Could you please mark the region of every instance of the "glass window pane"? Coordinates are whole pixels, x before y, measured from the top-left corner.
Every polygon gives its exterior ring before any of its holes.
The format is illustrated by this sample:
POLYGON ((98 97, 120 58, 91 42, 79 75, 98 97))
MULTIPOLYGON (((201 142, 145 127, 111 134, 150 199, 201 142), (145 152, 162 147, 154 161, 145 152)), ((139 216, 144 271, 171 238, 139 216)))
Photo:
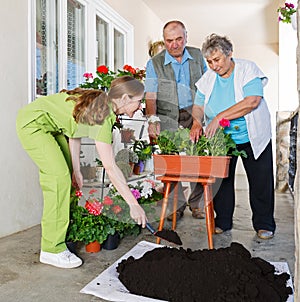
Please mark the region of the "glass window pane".
POLYGON ((73 0, 69 0, 67 7, 67 71, 67 88, 72 89, 78 86, 83 80, 83 74, 85 71, 85 63, 84 59, 85 55, 84 43, 85 39, 85 30, 84 26, 85 22, 85 7, 77 1, 73 0))
POLYGON ((58 56, 57 47, 57 1, 47 0, 37 0, 36 3, 36 95, 45 95, 53 93, 57 91, 57 54, 58 56))
POLYGON ((96 32, 97 52, 97 66, 104 65, 108 66, 108 24, 98 16, 96 18, 96 32))
POLYGON ((115 70, 120 69, 122 69, 124 65, 124 35, 118 31, 119 30, 114 29, 114 64, 115 70))

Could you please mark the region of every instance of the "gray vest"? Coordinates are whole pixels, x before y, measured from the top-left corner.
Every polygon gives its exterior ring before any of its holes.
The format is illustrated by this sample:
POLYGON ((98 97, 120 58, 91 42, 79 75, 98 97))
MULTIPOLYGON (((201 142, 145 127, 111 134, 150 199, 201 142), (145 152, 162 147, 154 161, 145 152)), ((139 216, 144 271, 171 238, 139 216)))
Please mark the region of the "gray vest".
MULTIPOLYGON (((178 127, 179 110, 177 90, 177 84, 175 80, 174 70, 173 72, 172 64, 164 65, 165 57, 165 50, 164 50, 152 58, 153 65, 158 78, 157 106, 157 110, 156 114, 160 117, 161 121, 161 129, 177 129, 178 127)), ((195 84, 203 74, 203 62, 204 60, 200 49, 192 47, 185 47, 193 58, 193 60, 189 59, 190 81, 190 86, 192 98, 194 102, 195 93, 196 89, 195 84)))

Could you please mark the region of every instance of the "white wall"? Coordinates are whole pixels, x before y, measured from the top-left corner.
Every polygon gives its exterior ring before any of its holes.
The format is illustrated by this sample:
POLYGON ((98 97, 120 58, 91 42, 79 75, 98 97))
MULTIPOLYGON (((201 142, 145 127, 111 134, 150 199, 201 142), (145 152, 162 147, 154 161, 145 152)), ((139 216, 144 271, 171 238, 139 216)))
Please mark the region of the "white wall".
MULTIPOLYGON (((299 104, 297 86, 297 59, 296 55, 297 41, 297 32, 296 28, 293 28, 292 24, 280 23, 279 26, 279 86, 279 111, 294 111, 298 108, 299 104)), ((296 6, 296 1, 290 1, 296 6)), ((293 16, 296 17, 296 12, 293 16)))
POLYGON ((148 52, 148 45, 149 41, 156 41, 162 39, 162 28, 164 24, 155 13, 146 6, 144 2, 140 0, 103 0, 108 4, 130 23, 134 26, 134 32, 135 40, 134 44, 135 52, 134 57, 135 65, 134 67, 144 68, 148 59, 149 59, 148 52))
POLYGON ((17 111, 20 107, 28 103, 28 86, 27 82, 28 78, 28 15, 27 17, 28 6, 27 1, 21 0, 1 1, 0 20, 0 27, 1 53, 0 58, 1 114, 0 124, 1 134, 0 165, 1 192, 0 215, 0 237, 28 228, 39 223, 41 214, 42 204, 42 200, 38 182, 38 177, 36 168, 21 147, 16 135, 15 126, 15 122, 17 111))

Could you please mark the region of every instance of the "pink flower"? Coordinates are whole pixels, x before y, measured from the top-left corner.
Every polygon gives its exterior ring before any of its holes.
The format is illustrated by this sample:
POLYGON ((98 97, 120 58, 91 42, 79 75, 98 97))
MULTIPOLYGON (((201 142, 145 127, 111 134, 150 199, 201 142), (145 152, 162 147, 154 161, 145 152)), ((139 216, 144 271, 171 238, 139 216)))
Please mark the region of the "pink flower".
POLYGON ((224 118, 219 121, 219 125, 224 128, 229 127, 230 127, 230 121, 227 119, 224 118))
POLYGON ((132 194, 134 195, 135 199, 139 199, 141 196, 140 192, 138 191, 140 190, 135 189, 131 189, 132 194))
POLYGON ((146 179, 145 182, 150 183, 153 189, 155 188, 155 181, 151 179, 146 179))
POLYGON ((93 77, 92 73, 84 73, 83 76, 84 77, 87 79, 91 79, 89 78, 93 79, 93 77))

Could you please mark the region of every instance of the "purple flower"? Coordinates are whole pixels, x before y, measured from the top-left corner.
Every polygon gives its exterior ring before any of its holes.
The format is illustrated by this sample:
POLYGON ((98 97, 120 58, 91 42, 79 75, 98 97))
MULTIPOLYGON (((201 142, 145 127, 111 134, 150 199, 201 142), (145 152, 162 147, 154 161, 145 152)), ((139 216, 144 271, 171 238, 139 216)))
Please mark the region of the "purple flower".
POLYGON ((138 191, 140 190, 135 189, 131 189, 132 194, 134 195, 135 199, 139 199, 141 196, 140 192, 138 191))
POLYGON ((288 8, 294 8, 294 4, 290 3, 285 3, 285 6, 288 8))

